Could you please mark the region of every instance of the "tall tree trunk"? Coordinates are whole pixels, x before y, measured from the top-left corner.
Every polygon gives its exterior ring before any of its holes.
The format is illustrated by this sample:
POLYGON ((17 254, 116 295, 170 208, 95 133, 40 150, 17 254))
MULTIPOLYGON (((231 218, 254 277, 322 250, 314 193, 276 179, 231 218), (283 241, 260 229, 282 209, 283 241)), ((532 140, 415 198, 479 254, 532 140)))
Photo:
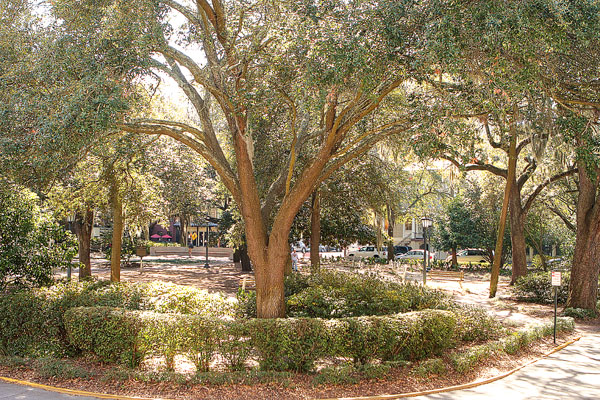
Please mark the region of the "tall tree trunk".
POLYGON ((388 253, 387 257, 388 261, 393 261, 395 256, 394 252, 395 252, 393 240, 394 233, 395 215, 394 209, 388 205, 386 205, 387 211, 388 226, 387 233, 390 239, 388 247, 388 253))
MULTIPOLYGON (((579 172, 579 189, 577 209, 577 233, 571 273, 569 292, 567 307, 590 309, 596 310, 596 306, 600 265, 600 205, 597 198, 598 176, 593 181, 587 170, 584 162, 578 160, 579 172)), ((595 174, 598 175, 598 169, 595 174)))
POLYGON ((78 242, 78 255, 80 264, 79 273, 79 279, 82 280, 91 276, 91 260, 90 253, 94 214, 93 210, 88 208, 85 212, 76 212, 74 220, 74 229, 78 242))
POLYGON ((516 171, 516 142, 517 138, 516 129, 516 121, 514 121, 517 112, 515 111, 511 125, 511 135, 508 159, 508 171, 504 196, 502 209, 498 227, 498 231, 494 258, 492 267, 490 283, 490 292, 489 297, 492 298, 496 295, 502 256, 503 242, 509 202, 511 187, 515 179, 516 171))
POLYGON ((311 250, 310 248, 311 271, 314 273, 319 271, 320 267, 320 256, 319 252, 321 228, 320 221, 320 195, 318 190, 315 190, 312 195, 311 206, 311 227, 310 242, 311 250))
POLYGON ((514 180, 511 186, 510 201, 509 199, 510 208, 511 244, 512 254, 512 275, 510 284, 513 286, 517 279, 527 274, 526 243, 524 230, 525 214, 521 205, 521 199, 518 186, 514 180))
POLYGON ((111 202, 113 213, 113 228, 112 237, 111 260, 111 281, 116 282, 120 281, 121 246, 122 244, 123 224, 123 217, 122 200, 118 182, 114 179, 111 189, 111 202))
POLYGON ((458 263, 457 260, 457 249, 458 248, 454 247, 451 249, 452 255, 452 265, 453 267, 457 267, 458 263))

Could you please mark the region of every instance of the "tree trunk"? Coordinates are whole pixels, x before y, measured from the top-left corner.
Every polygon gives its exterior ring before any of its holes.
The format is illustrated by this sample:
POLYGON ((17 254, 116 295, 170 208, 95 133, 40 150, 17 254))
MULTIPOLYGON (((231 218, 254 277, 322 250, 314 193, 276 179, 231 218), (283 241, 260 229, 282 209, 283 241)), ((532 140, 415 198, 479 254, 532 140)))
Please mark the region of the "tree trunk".
POLYGON ((458 263, 457 260, 457 249, 458 248, 454 247, 451 249, 452 255, 452 265, 453 267, 457 267, 458 263))
POLYGON ((490 292, 489 297, 492 298, 496 295, 500 269, 500 262, 502 258, 503 241, 508 209, 511 187, 515 179, 516 171, 516 141, 517 137, 516 130, 516 123, 514 120, 516 116, 516 111, 513 115, 513 121, 511 125, 511 135, 508 159, 508 171, 504 196, 502 209, 498 226, 498 231, 496 244, 495 255, 492 267, 490 282, 490 292))
POLYGON ((244 272, 251 272, 252 270, 251 263, 250 259, 248 255, 247 247, 245 244, 239 247, 239 254, 242 270, 244 272))
POLYGON ((513 182, 511 187, 510 200, 510 214, 512 261, 512 275, 510 285, 514 285, 517 279, 527 274, 526 243, 524 229, 525 214, 521 206, 521 200, 519 190, 515 181, 513 182))
POLYGON ((318 190, 315 190, 312 195, 311 208, 311 223, 310 242, 311 250, 310 248, 311 271, 314 273, 319 271, 320 267, 320 253, 319 255, 320 237, 321 230, 320 223, 320 195, 318 190))
POLYGON ((388 246, 388 255, 387 257, 388 261, 393 261, 395 256, 395 252, 393 240, 394 231, 395 215, 394 209, 387 204, 388 218, 388 226, 387 233, 390 239, 390 242, 388 246))
POLYGON ((91 276, 91 260, 90 253, 94 214, 93 210, 88 209, 83 213, 78 211, 75 215, 74 222, 74 230, 78 240, 78 255, 80 264, 79 271, 79 279, 82 280, 91 276))
POLYGON ((123 226, 123 218, 122 201, 118 181, 114 180, 111 189, 111 203, 113 211, 113 228, 112 237, 111 260, 111 281, 116 282, 120 281, 121 246, 122 242, 123 226))
POLYGON ((600 270, 600 211, 596 196, 599 178, 591 179, 584 163, 579 160, 579 189, 577 209, 577 233, 571 273, 569 294, 566 307, 590 309, 596 310, 598 283, 598 278, 600 270))

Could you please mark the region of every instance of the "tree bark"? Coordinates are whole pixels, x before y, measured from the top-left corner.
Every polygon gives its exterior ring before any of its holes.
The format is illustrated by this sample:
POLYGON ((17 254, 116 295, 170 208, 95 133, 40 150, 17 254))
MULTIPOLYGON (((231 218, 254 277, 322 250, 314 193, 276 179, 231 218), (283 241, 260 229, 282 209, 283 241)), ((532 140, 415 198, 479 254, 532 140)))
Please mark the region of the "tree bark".
POLYGON ((388 218, 388 226, 387 233, 390 239, 390 242, 388 246, 388 253, 387 257, 388 261, 393 261, 395 256, 395 252, 393 240, 395 219, 396 221, 394 209, 387 204, 388 218))
POLYGON ((524 225, 526 214, 521 205, 521 198, 519 189, 517 183, 513 182, 511 186, 510 199, 509 201, 511 234, 512 266, 512 275, 510 285, 514 285, 518 278, 527 275, 526 243, 524 229, 524 225))
POLYGON ((578 161, 579 167, 579 189, 577 209, 577 233, 571 273, 569 294, 566 307, 590 309, 596 310, 596 306, 598 286, 598 278, 600 270, 600 211, 597 197, 598 177, 592 180, 583 161, 578 161))
POLYGON ((319 252, 321 228, 320 221, 320 195, 318 190, 315 190, 312 195, 311 206, 311 223, 310 242, 311 250, 310 248, 311 271, 314 273, 319 271, 320 267, 320 256, 319 252))
POLYGON ((89 208, 84 212, 76 211, 74 222, 74 230, 78 240, 78 255, 80 264, 79 273, 79 279, 82 280, 91 276, 91 259, 90 255, 91 243, 91 238, 93 226, 94 212, 89 208))
POLYGON ((508 157, 508 168, 507 177, 502 209, 498 228, 498 232, 496 244, 495 255, 492 267, 490 283, 490 292, 489 297, 492 298, 496 295, 500 269, 500 263, 502 256, 503 242, 509 202, 511 187, 515 179, 516 167, 516 135, 516 121, 514 121, 516 115, 516 111, 513 115, 513 121, 511 125, 511 136, 508 157))
POLYGON ((112 237, 111 260, 111 281, 116 282, 120 281, 121 246, 122 245, 123 219, 122 200, 118 183, 115 179, 111 186, 111 203, 113 211, 113 228, 112 237))
POLYGON ((457 267, 458 263, 457 260, 457 249, 458 248, 454 247, 451 249, 452 255, 452 265, 453 267, 457 267))
POLYGON ((251 272, 252 270, 251 263, 250 259, 248 255, 247 247, 245 244, 239 247, 239 255, 243 273, 244 272, 251 272))

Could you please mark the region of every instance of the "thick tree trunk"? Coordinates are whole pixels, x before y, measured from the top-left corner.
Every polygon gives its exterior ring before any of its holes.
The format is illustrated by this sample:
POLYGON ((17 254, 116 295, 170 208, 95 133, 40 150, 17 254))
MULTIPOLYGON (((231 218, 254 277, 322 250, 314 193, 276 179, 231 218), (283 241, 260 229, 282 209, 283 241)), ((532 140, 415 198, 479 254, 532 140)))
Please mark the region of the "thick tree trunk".
POLYGON ((314 273, 319 271, 320 267, 320 256, 319 252, 321 228, 320 223, 320 195, 318 189, 314 192, 313 192, 311 204, 311 221, 310 242, 311 250, 310 248, 311 271, 314 273))
POLYGON ((454 247, 451 249, 452 255, 452 265, 453 267, 457 267, 458 263, 457 260, 457 249, 458 248, 454 247))
POLYGON ((516 182, 512 183, 510 198, 510 215, 511 237, 512 259, 512 276, 510 284, 513 286, 517 279, 527 274, 526 243, 524 229, 525 214, 522 208, 520 194, 516 182))
POLYGON ((600 269, 600 210, 596 195, 598 184, 598 178, 592 180, 584 164, 579 161, 579 190, 577 210, 577 234, 572 266, 567 307, 590 309, 596 309, 598 285, 598 280, 600 269))
POLYGON ((120 281, 121 246, 122 242, 123 226, 123 218, 122 201, 120 192, 118 182, 114 181, 111 190, 111 201, 113 212, 113 228, 112 237, 111 260, 111 281, 116 282, 120 281))
POLYGON ((90 253, 94 214, 93 210, 87 209, 85 213, 79 212, 76 213, 74 221, 74 228, 78 241, 78 255, 80 264, 79 273, 79 278, 80 280, 91 277, 91 260, 90 253))

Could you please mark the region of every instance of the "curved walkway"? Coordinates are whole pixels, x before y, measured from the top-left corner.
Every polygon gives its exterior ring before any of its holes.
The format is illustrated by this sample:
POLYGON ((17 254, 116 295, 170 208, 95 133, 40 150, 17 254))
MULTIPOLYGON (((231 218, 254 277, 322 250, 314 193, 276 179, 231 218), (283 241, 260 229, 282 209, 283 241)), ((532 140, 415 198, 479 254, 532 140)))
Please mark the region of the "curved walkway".
MULTIPOLYGON (((447 400, 500 399, 504 400, 539 399, 600 399, 600 336, 597 327, 578 341, 563 349, 522 369, 503 379, 469 389, 457 390, 425 396, 417 396, 418 399, 447 400)), ((0 400, 65 400, 70 399, 93 400, 98 398, 85 396, 74 396, 0 381, 0 400)), ((401 395, 383 395, 364 399, 392 399, 406 397, 401 395)))

